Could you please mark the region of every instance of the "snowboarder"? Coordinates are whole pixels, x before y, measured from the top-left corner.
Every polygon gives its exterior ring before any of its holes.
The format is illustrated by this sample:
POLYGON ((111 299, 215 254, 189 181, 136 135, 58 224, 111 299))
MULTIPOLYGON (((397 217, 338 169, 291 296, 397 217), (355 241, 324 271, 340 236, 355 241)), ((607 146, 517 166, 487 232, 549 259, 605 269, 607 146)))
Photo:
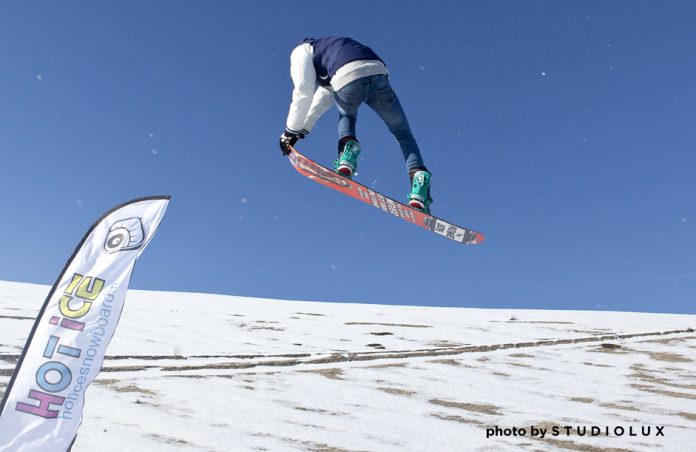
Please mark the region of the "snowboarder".
POLYGON ((411 190, 408 196, 409 205, 427 213, 431 202, 430 191, 431 174, 424 165, 419 149, 399 100, 390 84, 386 65, 373 50, 348 37, 330 37, 326 38, 306 38, 292 51, 290 72, 294 87, 285 130, 280 137, 280 148, 284 155, 288 155, 292 146, 310 132, 320 117, 335 103, 339 112, 338 135, 338 157, 334 163, 334 171, 350 179, 356 169, 361 147, 356 136, 356 123, 358 108, 364 102, 378 114, 399 143, 411 180, 411 190))

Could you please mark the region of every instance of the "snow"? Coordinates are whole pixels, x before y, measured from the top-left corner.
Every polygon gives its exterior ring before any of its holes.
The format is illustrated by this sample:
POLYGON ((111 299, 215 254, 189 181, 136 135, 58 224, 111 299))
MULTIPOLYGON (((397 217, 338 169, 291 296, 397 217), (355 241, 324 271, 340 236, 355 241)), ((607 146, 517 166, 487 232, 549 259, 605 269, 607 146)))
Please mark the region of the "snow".
MULTIPOLYGON (((696 316, 613 312, 467 309, 287 301, 204 294, 131 291, 101 374, 87 392, 85 418, 73 451, 270 450, 359 451, 562 450, 593 450, 597 448, 689 450, 696 436, 696 316), (625 435, 579 436, 578 430, 593 427, 626 429, 625 435), (545 438, 531 437, 530 427, 547 429, 545 438), (487 438, 487 430, 497 427, 501 435, 487 438), (512 428, 527 430, 525 436, 512 436, 512 428), (651 426, 650 436, 643 436, 640 429, 651 426), (664 436, 656 436, 658 426, 663 428, 664 436), (554 425, 562 434, 551 436, 554 425), (564 426, 576 429, 566 436, 564 426), (631 427, 639 436, 628 436, 631 427)), ((0 281, 0 393, 4 389, 40 307, 50 287, 0 281)))

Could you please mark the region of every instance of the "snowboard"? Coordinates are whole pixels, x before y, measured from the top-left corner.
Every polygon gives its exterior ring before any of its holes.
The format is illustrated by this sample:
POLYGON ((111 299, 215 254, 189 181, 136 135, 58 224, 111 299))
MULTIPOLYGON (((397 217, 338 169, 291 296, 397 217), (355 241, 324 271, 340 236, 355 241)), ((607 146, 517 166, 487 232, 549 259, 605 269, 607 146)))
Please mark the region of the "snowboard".
POLYGON ((301 174, 321 184, 380 209, 402 219, 456 242, 463 244, 479 244, 485 239, 484 235, 471 229, 458 226, 394 200, 353 180, 346 178, 306 157, 291 146, 291 152, 288 156, 293 167, 301 174))

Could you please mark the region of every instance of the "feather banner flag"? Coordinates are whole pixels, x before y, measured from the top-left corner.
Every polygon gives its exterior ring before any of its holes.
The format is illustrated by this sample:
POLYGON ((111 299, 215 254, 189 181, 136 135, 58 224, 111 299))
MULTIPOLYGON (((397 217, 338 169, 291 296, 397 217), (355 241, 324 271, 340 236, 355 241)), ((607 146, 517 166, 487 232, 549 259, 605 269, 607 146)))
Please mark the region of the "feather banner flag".
POLYGON ((86 390, 100 371, 108 345, 116 329, 123 307, 134 264, 153 236, 164 215, 170 199, 167 195, 137 199, 116 207, 102 216, 88 231, 65 266, 39 313, 0 405, 0 452, 68 451, 81 424, 86 390))

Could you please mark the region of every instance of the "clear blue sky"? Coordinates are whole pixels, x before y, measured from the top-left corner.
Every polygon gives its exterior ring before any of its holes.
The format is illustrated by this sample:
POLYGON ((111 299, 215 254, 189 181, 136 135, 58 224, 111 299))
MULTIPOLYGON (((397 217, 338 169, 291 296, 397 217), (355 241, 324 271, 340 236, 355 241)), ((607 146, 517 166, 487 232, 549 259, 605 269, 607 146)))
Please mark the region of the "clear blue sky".
MULTIPOLYGON (((687 1, 486 1, 377 1, 330 2, 318 9, 315 1, 189 1, 7 1, 0 3, 0 237, 0 279, 52 284, 85 231, 103 212, 124 201, 145 195, 170 194, 173 198, 161 228, 136 268, 131 288, 204 292, 289 299, 449 306, 626 310, 694 313, 696 286, 696 3, 687 1), (434 214, 488 234, 485 244, 464 248, 311 182, 295 172, 277 148, 290 102, 289 52, 305 36, 348 35, 370 46, 388 63, 393 82, 433 176, 434 214)), ((374 113, 364 108, 357 129, 364 147, 358 180, 401 200, 409 189, 406 171, 396 143, 374 113)), ((335 156, 337 112, 329 111, 299 148, 312 158, 329 165, 335 156)))

